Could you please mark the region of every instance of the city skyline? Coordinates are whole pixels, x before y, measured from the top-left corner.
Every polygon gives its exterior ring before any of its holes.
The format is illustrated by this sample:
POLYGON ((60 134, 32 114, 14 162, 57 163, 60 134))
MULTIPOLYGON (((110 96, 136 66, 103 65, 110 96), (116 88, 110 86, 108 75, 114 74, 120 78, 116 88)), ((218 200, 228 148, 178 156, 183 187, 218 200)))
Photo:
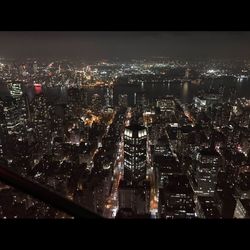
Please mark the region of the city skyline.
MULTIPOLYGON (((44 54, 44 58, 28 58, 28 51, 33 51, 36 46, 28 48, 21 44, 26 59, 19 60, 8 57, 0 58, 0 218, 5 219, 16 218, 55 218, 102 217, 110 219, 123 218, 166 219, 199 219, 250 218, 250 59, 235 58, 231 60, 222 59, 217 50, 218 59, 209 59, 202 57, 188 60, 183 56, 172 58, 164 55, 165 42, 170 37, 162 33, 135 33, 138 38, 131 36, 126 36, 128 47, 124 47, 124 33, 117 33, 117 39, 106 32, 106 42, 111 39, 115 44, 121 38, 117 48, 110 48, 109 60, 98 59, 99 51, 94 50, 95 46, 104 49, 109 43, 102 47, 103 40, 95 44, 90 43, 89 55, 93 55, 90 61, 74 57, 63 60, 59 58, 52 60, 44 54), (147 44, 139 52, 145 55, 145 49, 155 46, 162 38, 162 47, 158 49, 159 56, 142 58, 132 50, 133 59, 114 60, 110 57, 118 54, 119 45, 124 48, 123 53, 128 54, 130 38, 134 48, 141 39, 147 44), (156 41, 149 46, 149 40, 156 41)), ((170 35, 183 41, 196 40, 194 33, 174 33, 170 35)), ((54 32, 46 41, 36 37, 41 43, 51 54, 50 38, 57 44, 58 35, 54 32)), ((234 43, 242 41, 242 48, 235 46, 245 52, 243 40, 247 42, 247 35, 239 40, 238 34, 234 34, 234 43)), ((60 35, 61 47, 70 52, 65 46, 73 37, 64 40, 64 33, 60 35)), ((71 40, 72 55, 80 50, 74 47, 75 40, 71 40)), ((89 40, 98 38, 101 33, 91 33, 89 40)), ((209 37, 205 35, 196 42, 200 44, 209 37)), ((227 37, 230 33, 221 34, 221 42, 227 37)), ((23 42, 28 36, 23 34, 23 42)), ((227 45, 223 53, 229 51, 227 45)))

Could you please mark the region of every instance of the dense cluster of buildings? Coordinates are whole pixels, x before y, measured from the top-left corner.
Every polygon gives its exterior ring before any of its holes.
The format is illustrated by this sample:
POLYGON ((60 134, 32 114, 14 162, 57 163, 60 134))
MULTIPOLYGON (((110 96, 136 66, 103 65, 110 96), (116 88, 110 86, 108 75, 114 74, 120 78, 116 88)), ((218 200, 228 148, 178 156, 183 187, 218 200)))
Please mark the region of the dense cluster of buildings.
MULTIPOLYGON (((200 91, 190 103, 182 103, 176 96, 168 95, 152 100, 148 92, 133 93, 133 103, 129 104, 127 93, 118 94, 115 101, 114 85, 125 76, 127 84, 133 84, 134 80, 141 83, 149 79, 145 75, 153 73, 164 80, 165 67, 174 68, 173 64, 159 64, 151 63, 143 65, 136 63, 131 66, 124 64, 119 65, 102 63, 92 66, 83 65, 81 69, 64 62, 45 64, 35 62, 16 66, 7 64, 1 68, 0 123, 0 159, 1 163, 21 175, 44 185, 96 213, 113 218, 249 218, 250 208, 250 100, 238 97, 236 91, 232 89, 227 97, 224 93, 225 86, 200 91), (103 94, 94 92, 96 88, 101 88, 103 94)), ((68 216, 0 182, 0 218, 64 218, 68 216)), ((184 81, 201 81, 202 75, 182 64, 183 71, 177 72, 173 79, 184 81)))

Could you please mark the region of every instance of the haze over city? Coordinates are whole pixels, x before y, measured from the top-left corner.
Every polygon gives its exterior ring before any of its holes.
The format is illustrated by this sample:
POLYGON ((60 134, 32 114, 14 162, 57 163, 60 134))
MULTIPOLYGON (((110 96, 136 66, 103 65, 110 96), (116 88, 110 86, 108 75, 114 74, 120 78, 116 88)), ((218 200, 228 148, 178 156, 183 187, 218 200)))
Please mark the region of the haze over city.
POLYGON ((163 31, 122 31, 68 31, 63 32, 43 31, 22 31, 16 32, 0 32, 0 56, 19 58, 35 57, 50 58, 59 58, 68 57, 72 59, 78 57, 88 60, 107 59, 115 59, 113 58, 127 59, 143 57, 162 56, 193 58, 202 58, 206 57, 213 58, 232 58, 236 57, 243 58, 249 58, 250 54, 249 46, 250 40, 250 32, 243 31, 233 32, 211 31, 207 32, 201 31, 173 31, 169 32, 163 31))

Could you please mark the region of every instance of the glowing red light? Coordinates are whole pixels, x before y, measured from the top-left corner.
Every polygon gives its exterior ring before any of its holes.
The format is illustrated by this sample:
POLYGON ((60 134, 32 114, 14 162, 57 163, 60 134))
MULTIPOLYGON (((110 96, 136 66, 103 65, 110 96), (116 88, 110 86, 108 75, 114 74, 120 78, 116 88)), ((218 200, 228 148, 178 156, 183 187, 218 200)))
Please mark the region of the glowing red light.
POLYGON ((42 91, 42 85, 38 83, 36 84, 34 84, 34 88, 35 94, 40 94, 42 91))

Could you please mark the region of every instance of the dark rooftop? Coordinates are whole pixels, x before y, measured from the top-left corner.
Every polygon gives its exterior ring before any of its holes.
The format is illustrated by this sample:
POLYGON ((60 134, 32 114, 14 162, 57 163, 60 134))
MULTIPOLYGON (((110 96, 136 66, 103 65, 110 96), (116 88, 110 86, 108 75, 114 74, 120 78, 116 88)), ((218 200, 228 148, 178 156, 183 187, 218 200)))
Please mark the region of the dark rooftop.
POLYGON ((219 157, 220 156, 218 152, 214 149, 210 148, 204 148, 200 150, 200 154, 203 156, 215 156, 219 157))
POLYGON ((219 212, 214 198, 212 197, 206 197, 198 196, 198 202, 200 205, 203 213, 206 219, 207 218, 219 218, 221 217, 219 212))
POLYGON ((241 199, 240 201, 242 204, 248 215, 250 215, 250 199, 241 199))
POLYGON ((141 130, 146 129, 145 127, 138 124, 132 124, 128 126, 125 128, 133 131, 137 131, 141 130))
POLYGON ((193 192, 189 181, 186 175, 172 174, 174 175, 168 175, 167 181, 164 186, 164 192, 167 193, 184 194, 192 194, 193 192))

